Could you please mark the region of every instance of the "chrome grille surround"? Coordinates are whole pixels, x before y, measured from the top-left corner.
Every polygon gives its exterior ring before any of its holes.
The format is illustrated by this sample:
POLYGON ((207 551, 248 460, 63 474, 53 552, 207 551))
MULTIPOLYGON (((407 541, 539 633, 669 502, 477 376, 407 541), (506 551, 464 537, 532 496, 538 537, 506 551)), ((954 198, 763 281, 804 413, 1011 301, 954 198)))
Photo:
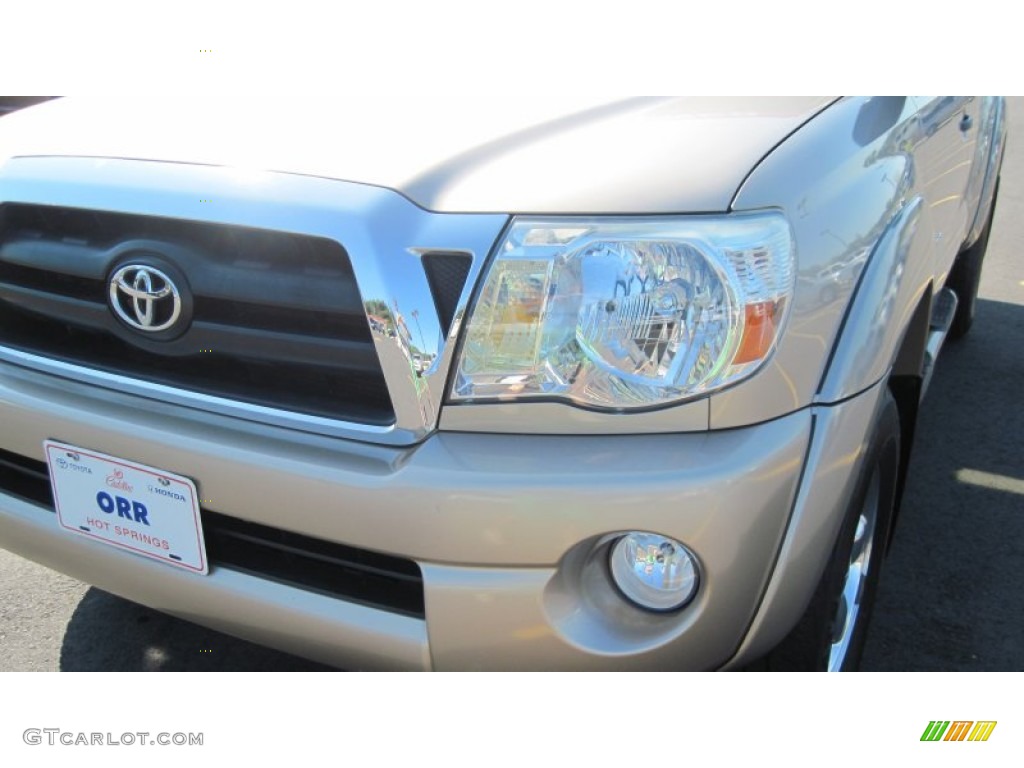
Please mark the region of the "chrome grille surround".
POLYGON ((392 190, 330 179, 264 171, 135 160, 79 157, 16 157, 0 166, 0 202, 57 206, 263 229, 329 239, 342 245, 348 254, 394 413, 394 424, 384 425, 345 421, 208 395, 61 361, 0 345, 0 360, 118 391, 264 423, 333 436, 393 445, 411 445, 435 430, 458 332, 470 295, 488 253, 509 218, 499 214, 439 214, 425 211, 392 190), (450 327, 443 327, 421 260, 423 255, 437 252, 465 254, 472 260, 450 327), (382 316, 381 307, 389 308, 390 315, 382 316))

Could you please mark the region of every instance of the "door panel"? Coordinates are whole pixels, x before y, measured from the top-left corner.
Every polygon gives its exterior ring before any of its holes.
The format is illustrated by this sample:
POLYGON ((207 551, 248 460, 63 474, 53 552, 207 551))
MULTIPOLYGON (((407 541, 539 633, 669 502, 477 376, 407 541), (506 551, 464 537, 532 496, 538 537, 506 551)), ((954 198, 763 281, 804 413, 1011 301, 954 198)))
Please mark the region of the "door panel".
POLYGON ((929 206, 934 227, 935 251, 938 261, 936 272, 943 279, 967 234, 968 218, 967 183, 974 155, 980 117, 977 113, 978 102, 972 97, 948 97, 913 97, 919 108, 918 116, 921 124, 921 144, 915 153, 926 204, 929 206))

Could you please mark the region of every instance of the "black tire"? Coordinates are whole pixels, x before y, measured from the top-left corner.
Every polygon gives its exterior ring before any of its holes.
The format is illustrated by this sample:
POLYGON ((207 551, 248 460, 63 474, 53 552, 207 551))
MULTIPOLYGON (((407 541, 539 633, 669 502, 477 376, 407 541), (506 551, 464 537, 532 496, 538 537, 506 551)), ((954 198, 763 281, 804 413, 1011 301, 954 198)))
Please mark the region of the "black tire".
POLYGON ((993 220, 998 189, 997 181, 992 204, 985 226, 977 241, 970 247, 959 254, 948 279, 946 285, 956 293, 958 301, 957 309, 948 336, 952 340, 960 339, 967 335, 973 323, 976 311, 977 297, 983 264, 993 220))
POLYGON ((873 606, 894 509, 900 457, 900 424, 897 406, 890 392, 886 391, 862 465, 857 485, 827 565, 806 612, 790 634, 754 668, 769 670, 810 671, 853 671, 859 665, 873 606), (865 575, 859 582, 859 600, 848 628, 842 634, 847 642, 834 645, 844 614, 840 609, 844 587, 852 565, 855 542, 858 554, 867 552, 865 575), (863 517, 869 517, 872 504, 875 508, 874 522, 858 542, 857 531, 863 517))

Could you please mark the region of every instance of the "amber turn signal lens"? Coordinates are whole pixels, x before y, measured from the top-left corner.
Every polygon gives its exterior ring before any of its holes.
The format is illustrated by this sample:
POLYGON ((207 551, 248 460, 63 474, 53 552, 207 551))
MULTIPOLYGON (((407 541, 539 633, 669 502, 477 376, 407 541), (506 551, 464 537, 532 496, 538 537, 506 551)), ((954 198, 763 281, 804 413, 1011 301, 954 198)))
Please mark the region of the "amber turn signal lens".
POLYGON ((739 348, 733 362, 735 364, 749 363, 763 359, 769 352, 776 337, 776 319, 782 315, 782 301, 774 302, 770 301, 746 305, 744 329, 739 348))

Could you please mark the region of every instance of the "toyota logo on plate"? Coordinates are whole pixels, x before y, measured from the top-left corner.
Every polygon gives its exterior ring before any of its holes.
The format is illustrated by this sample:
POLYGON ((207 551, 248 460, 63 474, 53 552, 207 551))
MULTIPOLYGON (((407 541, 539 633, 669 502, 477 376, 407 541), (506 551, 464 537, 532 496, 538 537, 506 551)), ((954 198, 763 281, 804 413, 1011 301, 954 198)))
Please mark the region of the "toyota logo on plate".
POLYGON ((165 273, 151 266, 136 264, 129 264, 118 269, 112 276, 109 283, 109 299, 111 307, 118 317, 131 327, 144 332, 156 333, 172 327, 181 315, 182 300, 178 287, 165 273))

